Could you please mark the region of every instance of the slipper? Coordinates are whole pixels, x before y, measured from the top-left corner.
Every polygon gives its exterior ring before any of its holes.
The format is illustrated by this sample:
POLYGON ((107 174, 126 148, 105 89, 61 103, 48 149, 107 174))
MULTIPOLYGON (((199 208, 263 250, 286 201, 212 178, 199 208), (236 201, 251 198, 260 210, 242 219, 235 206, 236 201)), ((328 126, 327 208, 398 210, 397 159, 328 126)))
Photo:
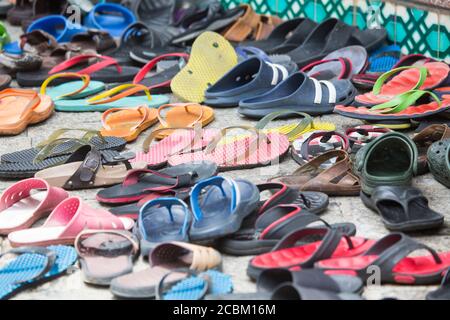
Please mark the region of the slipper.
POLYGON ((428 204, 428 200, 419 189, 412 187, 384 186, 380 186, 374 189, 370 197, 361 192, 361 199, 366 206, 380 215, 386 227, 391 231, 408 232, 419 231, 438 228, 442 226, 444 222, 444 217, 440 214, 430 208, 428 204))
POLYGON ((73 245, 76 237, 80 233, 85 229, 104 230, 130 230, 134 224, 134 220, 127 218, 118 218, 106 211, 101 209, 93 209, 85 203, 78 197, 70 197, 61 202, 53 211, 45 222, 43 226, 36 228, 17 231, 10 233, 8 237, 12 247, 27 246, 43 246, 59 244, 64 244, 73 245))
POLYGON ((110 159, 103 156, 101 152, 89 146, 90 150, 85 155, 84 159, 81 158, 76 161, 55 166, 38 171, 34 177, 47 181, 52 187, 59 187, 68 190, 79 190, 84 189, 105 187, 121 183, 130 170, 141 170, 146 168, 147 164, 144 162, 130 164, 128 160, 134 156, 133 153, 116 156, 110 159))
POLYGON ((438 253, 431 248, 401 233, 392 233, 375 242, 377 243, 372 243, 367 251, 353 257, 336 257, 327 260, 323 259, 317 262, 314 267, 325 271, 326 274, 346 274, 360 277, 364 281, 373 276, 373 272, 368 271, 376 267, 378 271, 378 278, 381 284, 426 285, 431 285, 438 284, 442 279, 446 270, 450 265, 450 252, 438 253), (418 250, 427 250, 431 255, 421 256, 408 256, 418 250))
POLYGON ((173 103, 160 106, 157 111, 157 117, 160 124, 154 130, 159 130, 155 137, 157 139, 164 139, 176 131, 175 129, 171 130, 170 128, 186 127, 187 128, 202 128, 206 126, 214 120, 214 113, 213 109, 207 106, 196 104, 198 103, 173 103), (163 117, 162 113, 162 109, 169 109, 163 117), (165 128, 168 130, 160 130, 165 128))
POLYGON ((201 181, 194 186, 191 192, 190 201, 191 209, 194 219, 189 232, 189 237, 191 241, 209 240, 216 239, 232 234, 239 230, 244 219, 250 215, 254 210, 258 208, 259 200, 259 192, 256 186, 250 182, 245 180, 233 180, 217 176, 201 181))
POLYGON ((111 34, 114 37, 119 37, 127 27, 131 24, 136 22, 137 20, 134 14, 129 10, 125 7, 121 5, 113 3, 98 3, 87 15, 84 20, 84 25, 89 28, 95 29, 104 30, 111 34))
POLYGON ((133 79, 133 83, 138 84, 142 84, 146 86, 154 92, 159 93, 168 93, 172 91, 170 87, 172 79, 179 73, 189 59, 189 55, 185 53, 167 53, 169 54, 164 54, 157 57, 148 62, 145 66, 143 66, 133 79), (149 77, 145 77, 161 62, 171 58, 179 58, 179 63, 173 65, 168 68, 161 71, 158 71, 149 77))
POLYGON ((450 288, 449 290, 450 282, 450 267, 446 272, 442 280, 440 287, 437 289, 428 293, 426 297, 426 300, 450 300, 450 288))
POLYGON ((428 164, 430 171, 435 179, 440 183, 450 189, 450 139, 446 139, 446 140, 433 143, 427 152, 428 164))
POLYGON ((143 85, 129 84, 123 84, 101 93, 88 99, 81 99, 59 100, 55 101, 55 107, 57 111, 76 112, 90 112, 99 111, 103 112, 112 108, 132 108, 138 106, 144 105, 150 108, 158 107, 169 102, 169 97, 162 95, 151 95, 149 89, 143 85), (143 91, 146 95, 135 96, 135 94, 143 91))
POLYGON ((231 126, 223 129, 209 142, 204 150, 189 152, 191 151, 180 152, 169 157, 168 162, 171 166, 193 161, 207 160, 215 162, 221 171, 239 169, 260 167, 280 162, 282 157, 286 154, 289 148, 289 141, 287 136, 277 133, 268 133, 267 135, 252 127, 244 126, 231 126), (230 139, 226 136, 227 132, 234 129, 242 129, 250 131, 252 135, 246 135, 239 139, 235 137, 230 139))
POLYGON ((135 232, 139 240, 140 245, 141 255, 145 257, 160 243, 174 241, 189 242, 189 230, 192 219, 192 215, 186 203, 178 198, 164 197, 149 201, 141 207, 136 225, 135 232))
POLYGON ((258 96, 267 92, 286 79, 291 74, 297 70, 296 65, 292 70, 283 65, 264 61, 257 57, 252 57, 238 64, 213 85, 208 88, 205 93, 205 104, 215 107, 228 107, 237 106, 241 100, 258 96))
POLYGON ((70 99, 80 99, 97 94, 105 90, 106 86, 103 82, 99 81, 90 81, 90 76, 86 74, 87 75, 82 75, 75 73, 60 73, 49 77, 45 80, 41 86, 40 91, 40 95, 47 95, 52 98, 53 101, 59 100, 70 99), (48 88, 49 84, 54 80, 60 78, 77 78, 82 80, 80 81, 72 81, 60 84, 54 87, 48 88))
POLYGON ((336 224, 331 225, 317 216, 301 209, 299 205, 280 205, 271 208, 260 214, 252 228, 241 229, 232 235, 221 240, 218 245, 222 253, 240 256, 256 255, 270 252, 281 239, 296 230, 305 228, 314 223, 320 222, 324 224, 324 228, 329 228, 339 230, 345 235, 352 236, 356 235, 356 226, 350 223, 336 224))
POLYGON ((103 190, 99 191, 96 197, 99 202, 104 203, 122 204, 126 203, 135 202, 153 193, 163 192, 169 190, 174 190, 190 188, 199 181, 209 178, 215 175, 217 171, 216 164, 209 162, 193 162, 183 164, 176 166, 163 169, 159 171, 155 171, 146 169, 137 170, 133 170, 129 172, 122 183, 103 190))
POLYGON ((124 139, 128 142, 136 140, 139 135, 158 121, 157 116, 157 110, 149 108, 144 105, 136 108, 115 108, 109 109, 102 114, 101 120, 102 124, 101 135, 105 137, 119 137, 124 139))
POLYGON ((197 274, 187 269, 186 271, 187 277, 183 280, 181 280, 165 291, 163 289, 165 288, 164 283, 165 279, 170 276, 173 272, 168 273, 160 282, 158 286, 159 289, 156 298, 158 300, 203 300, 208 295, 229 295, 233 290, 233 283, 230 275, 227 275, 215 270, 210 270, 197 274))
POLYGON ((247 274, 251 279, 257 279, 262 272, 269 269, 278 268, 300 270, 313 268, 315 263, 318 261, 327 259, 331 257, 336 258, 357 256, 362 254, 373 245, 374 241, 369 240, 357 237, 349 237, 334 229, 307 228, 294 231, 281 239, 271 252, 257 256, 251 259, 248 265, 247 274), (296 242, 311 236, 322 236, 324 240, 312 242, 308 244, 297 246, 296 242))
POLYGON ((10 261, 0 269, 0 281, 2 285, 0 292, 0 299, 6 299, 23 290, 51 280, 68 272, 68 269, 75 264, 77 256, 75 251, 72 247, 66 246, 50 246, 46 248, 32 247, 13 249, 1 255, 3 256, 11 254, 18 256, 10 261))
MULTIPOLYGON (((220 268, 222 263, 221 254, 212 248, 206 247, 180 242, 169 242, 160 244, 154 248, 149 257, 151 267, 138 272, 136 272, 113 279, 110 288, 111 292, 116 296, 126 298, 154 298, 158 291, 158 286, 162 278, 169 272, 188 268, 193 271, 205 271, 209 269, 220 268)), ((172 285, 186 277, 185 272, 173 272, 165 281, 167 286, 172 285)))
POLYGON ((68 193, 60 188, 51 187, 46 181, 41 179, 32 178, 23 180, 12 185, 3 192, 0 199, 0 235, 6 235, 14 231, 25 229, 31 227, 37 221, 47 215, 62 201, 68 197, 68 193))
POLYGON ((18 89, 10 89, 1 90, 0 95, 1 104, 0 113, 0 135, 16 135, 24 131, 28 125, 42 122, 51 116, 55 107, 50 97, 45 95, 39 95, 34 90, 18 89))
POLYGON ((240 101, 239 106, 239 114, 253 118, 261 118, 273 112, 277 111, 281 108, 293 111, 304 112, 310 115, 319 115, 332 113, 335 105, 345 105, 352 102, 357 92, 349 80, 343 80, 321 81, 309 77, 303 73, 299 72, 293 74, 274 88, 266 93, 256 97, 240 101))
POLYGON ((108 286, 114 278, 133 272, 133 260, 136 258, 139 251, 139 242, 133 234, 127 231, 119 230, 106 230, 102 231, 90 230, 85 230, 80 233, 75 240, 74 245, 77 252, 80 265, 83 276, 83 280, 85 283, 103 286, 108 286))
POLYGON ((94 131, 83 129, 62 128, 55 131, 45 140, 40 142, 36 147, 4 154, 1 157, 1 163, 10 163, 33 162, 35 161, 37 156, 41 156, 43 148, 51 144, 55 147, 45 156, 48 158, 57 157, 59 161, 65 161, 73 153, 74 149, 78 147, 80 141, 90 145, 100 151, 112 150, 113 151, 121 151, 126 147, 126 142, 123 138, 107 137, 103 137, 98 131, 94 131), (64 138, 61 136, 70 131, 77 131, 86 132, 83 136, 77 139, 64 138), (56 140, 63 141, 54 145, 56 140))
MULTIPOLYGON (((63 62, 50 69, 46 68, 42 68, 36 71, 18 72, 16 77, 19 85, 23 87, 34 87, 41 86, 44 81, 51 75, 63 72, 71 72, 90 75, 91 79, 95 81, 100 81, 106 83, 122 83, 131 82, 134 76, 138 73, 139 69, 131 66, 120 66, 117 61, 110 57, 100 55, 86 54, 78 55, 63 62), (95 59, 99 62, 90 63, 85 67, 87 62, 92 59, 95 59)), ((63 82, 63 79, 59 78, 54 84, 59 84, 63 82)))
POLYGON ((172 79, 171 86, 172 92, 180 99, 190 102, 204 102, 206 89, 214 84, 227 72, 237 64, 237 56, 234 49, 228 41, 221 36, 213 32, 205 32, 197 38, 193 44, 189 60, 186 66, 172 79))

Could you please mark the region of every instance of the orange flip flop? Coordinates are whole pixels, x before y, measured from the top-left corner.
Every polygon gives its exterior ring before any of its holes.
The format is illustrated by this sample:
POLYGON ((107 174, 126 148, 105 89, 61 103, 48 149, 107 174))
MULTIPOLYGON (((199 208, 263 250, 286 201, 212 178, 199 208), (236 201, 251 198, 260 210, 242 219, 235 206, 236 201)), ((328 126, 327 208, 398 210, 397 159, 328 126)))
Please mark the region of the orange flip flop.
MULTIPOLYGON (((198 124, 204 127, 214 120, 214 112, 212 108, 196 103, 175 103, 173 104, 168 104, 160 106, 157 111, 157 115, 160 125, 155 130, 166 128, 189 127, 187 128, 193 127, 198 124), (162 110, 170 108, 163 118, 162 114, 162 110)), ((155 138, 158 139, 162 139, 170 135, 174 131, 170 130, 165 130, 157 134, 155 138)))
POLYGON ((158 113, 156 109, 148 107, 144 105, 136 108, 113 108, 104 112, 101 119, 103 128, 100 130, 102 136, 111 136, 123 138, 128 142, 133 141, 138 137, 140 133, 147 129, 158 121, 158 113))
POLYGON ((40 95, 36 92, 32 90, 22 89, 12 89, 11 88, 0 91, 0 135, 16 135, 24 131, 29 124, 35 124, 43 121, 50 117, 54 109, 53 101, 48 95, 40 95))

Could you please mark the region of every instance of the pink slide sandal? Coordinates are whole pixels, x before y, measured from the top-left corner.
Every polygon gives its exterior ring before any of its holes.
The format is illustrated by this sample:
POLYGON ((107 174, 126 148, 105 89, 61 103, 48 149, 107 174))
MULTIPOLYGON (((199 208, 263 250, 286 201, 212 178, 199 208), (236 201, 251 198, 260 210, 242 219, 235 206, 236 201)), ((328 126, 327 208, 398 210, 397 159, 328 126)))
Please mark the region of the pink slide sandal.
POLYGON ((133 219, 122 217, 118 218, 107 211, 102 209, 95 209, 82 202, 81 198, 77 197, 71 197, 60 203, 53 211, 42 227, 35 228, 17 231, 10 233, 8 237, 12 247, 27 246, 43 246, 63 244, 73 245, 76 237, 84 230, 130 230, 134 225, 133 219))
POLYGON ((23 180, 12 185, 3 192, 0 199, 0 235, 6 235, 14 231, 28 228, 38 220, 47 215, 61 202, 68 197, 68 193, 61 188, 51 187, 45 180, 33 178, 23 180))

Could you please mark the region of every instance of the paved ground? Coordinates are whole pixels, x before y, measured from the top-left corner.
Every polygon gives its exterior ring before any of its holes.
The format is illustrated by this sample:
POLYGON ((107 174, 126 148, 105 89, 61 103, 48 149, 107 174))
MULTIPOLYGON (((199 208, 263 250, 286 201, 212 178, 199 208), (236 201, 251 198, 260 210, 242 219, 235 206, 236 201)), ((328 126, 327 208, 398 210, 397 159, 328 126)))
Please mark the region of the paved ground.
MULTIPOLYGON (((12 137, 0 137, 0 154, 34 146, 55 130, 61 128, 77 128, 100 129, 100 113, 55 113, 49 120, 43 123, 29 128, 20 135, 12 137)), ((366 208, 358 197, 331 198, 328 210, 323 214, 323 218, 331 223, 340 222, 354 222, 357 226, 359 235, 376 239, 382 237, 388 232, 384 227, 378 216, 366 208)), ((104 289, 86 285, 81 279, 81 273, 76 266, 71 274, 19 294, 14 298, 19 299, 109 299, 113 298, 108 289, 104 289)), ((446 215, 447 220, 450 221, 450 212, 448 208, 450 191, 439 184, 429 174, 415 179, 415 185, 421 188, 429 199, 432 208, 446 215)), ((375 286, 367 289, 364 295, 369 299, 379 299, 385 297, 396 297, 400 299, 423 299, 431 287, 385 286, 379 287, 375 286)), ((224 271, 232 276, 234 284, 235 292, 250 292, 255 290, 255 286, 246 275, 246 267, 250 257, 239 258, 224 256, 224 271)), ((279 168, 243 170, 227 172, 226 176, 246 178, 255 183, 263 182, 272 175, 292 172, 297 166, 293 160, 288 157, 281 163, 279 168)), ((450 246, 450 226, 447 222, 445 227, 438 231, 431 234, 420 234, 414 235, 417 239, 429 245, 438 250, 448 250, 450 246)), ((227 126, 242 124, 253 124, 253 122, 240 118, 235 109, 217 109, 216 114, 216 119, 209 127, 220 128, 227 126)), ((336 115, 324 116, 321 120, 334 122, 340 130, 348 126, 361 124, 359 121, 348 119, 336 115)), ((95 201, 96 190, 74 192, 70 194, 81 196, 86 202, 95 207, 101 206, 95 201)), ((134 143, 128 146, 129 150, 140 151, 143 139, 151 131, 149 130, 134 143)), ((8 240, 0 239, 2 253, 9 249, 8 240)), ((13 182, 0 180, 0 193, 13 182)), ((148 266, 146 262, 139 260, 134 269, 139 270, 148 266)), ((277 125, 285 122, 278 121, 277 125)), ((14 30, 15 35, 19 32, 14 30)))

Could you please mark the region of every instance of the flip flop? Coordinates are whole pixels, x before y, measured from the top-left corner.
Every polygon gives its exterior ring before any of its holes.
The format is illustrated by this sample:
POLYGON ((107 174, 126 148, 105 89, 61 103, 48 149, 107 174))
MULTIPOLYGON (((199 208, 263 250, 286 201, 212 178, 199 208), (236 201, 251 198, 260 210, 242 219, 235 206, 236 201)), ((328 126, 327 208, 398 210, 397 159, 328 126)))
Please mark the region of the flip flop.
POLYGON ((237 256, 243 256, 263 254, 271 251, 282 238, 294 231, 305 228, 314 223, 320 222, 324 224, 324 228, 330 228, 338 230, 349 236, 354 236, 356 233, 356 226, 350 223, 336 224, 331 225, 317 216, 306 211, 303 211, 299 205, 281 205, 271 208, 260 214, 252 228, 241 229, 229 237, 222 239, 218 244, 221 252, 237 256))
POLYGON ((103 82, 99 81, 90 81, 90 76, 86 74, 87 75, 82 75, 75 73, 60 73, 49 77, 45 80, 41 86, 40 91, 40 95, 47 95, 51 97, 53 101, 59 100, 70 99, 80 99, 97 94, 105 90, 106 86, 103 82), (72 81, 68 82, 49 88, 48 87, 50 83, 56 79, 60 79, 61 78, 77 78, 82 80, 80 81, 72 81))
POLYGON ((90 112, 99 111, 103 112, 112 108, 132 108, 138 106, 144 105, 150 108, 154 107, 158 107, 169 102, 169 97, 162 95, 151 95, 149 89, 143 85, 129 84, 123 84, 101 93, 88 99, 82 99, 60 100, 55 101, 55 107, 57 111, 76 112, 90 112), (142 96, 136 96, 134 95, 139 92, 143 92, 146 94, 142 96))
POLYGON ((363 281, 367 281, 368 278, 372 276, 373 272, 368 272, 368 268, 372 269, 377 266, 380 284, 415 285, 431 285, 438 284, 442 279, 446 270, 450 265, 450 252, 438 253, 431 248, 401 233, 392 233, 375 242, 377 243, 372 243, 367 251, 353 257, 335 257, 336 259, 323 259, 317 262, 314 267, 325 271, 326 274, 346 274, 360 277, 363 281), (426 250, 432 255, 420 256, 408 256, 416 250, 426 250))
POLYGON ((223 129, 209 142, 204 150, 191 152, 189 150, 185 152, 180 152, 169 157, 168 162, 171 166, 192 161, 206 160, 215 162, 221 171, 238 169, 251 168, 269 165, 274 162, 279 163, 281 159, 289 149, 289 141, 287 136, 277 133, 268 133, 267 135, 252 127, 244 126, 231 126, 223 129), (234 129, 242 129, 250 131, 252 135, 247 135, 240 138, 231 138, 231 140, 225 139, 227 132, 234 129))
POLYGON ((0 281, 2 285, 0 293, 0 299, 6 299, 23 290, 53 279, 66 273, 71 266, 75 264, 77 256, 75 251, 72 247, 66 246, 50 246, 46 248, 32 247, 13 249, 1 255, 3 256, 11 254, 18 256, 0 269, 0 281))
POLYGON ((113 279, 120 276, 131 273, 133 269, 133 260, 137 257, 139 250, 139 242, 133 234, 127 231, 119 230, 106 230, 102 231, 90 230, 85 230, 80 233, 75 240, 74 245, 78 255, 84 282, 90 284, 102 286, 109 286, 113 279))
POLYGON ((233 180, 217 176, 201 181, 194 186, 191 192, 190 201, 191 209, 194 219, 189 232, 190 241, 211 240, 220 238, 238 231, 244 219, 250 215, 254 210, 258 208, 259 200, 259 192, 256 186, 250 182, 245 180, 233 180), (205 191, 208 186, 209 188, 205 191))
MULTIPOLYGON (((138 272, 133 273, 116 278, 112 280, 110 288, 111 292, 116 296, 127 298, 154 298, 158 291, 158 286, 162 278, 169 272, 188 268, 194 271, 205 271, 209 269, 220 268, 222 263, 221 254, 212 248, 179 242, 169 242, 160 244, 154 248, 149 257, 151 267, 138 272)), ((186 278, 185 272, 173 272, 165 282, 168 286, 186 278)))
POLYGON ((136 108, 113 108, 104 112, 101 119, 102 123, 101 135, 105 137, 111 136, 123 138, 128 142, 136 140, 139 135, 158 121, 157 116, 157 112, 155 109, 151 109, 144 105, 136 108))
POLYGON ((172 79, 171 86, 172 92, 180 99, 190 102, 204 102, 206 89, 214 84, 227 72, 237 64, 237 56, 235 50, 227 40, 221 36, 213 32, 205 32, 197 38, 193 44, 189 60, 186 66, 172 79))
POLYGON ((119 204, 135 202, 153 193, 163 192, 169 190, 188 189, 199 181, 209 178, 217 173, 217 168, 215 164, 210 162, 193 162, 183 164, 176 166, 163 169, 159 171, 147 170, 133 170, 129 172, 122 183, 100 191, 97 195, 97 200, 102 203, 108 203, 119 204))
POLYGON ((124 149, 126 145, 126 141, 122 138, 106 137, 101 136, 99 132, 83 129, 74 129, 62 128, 55 131, 45 140, 41 142, 35 147, 1 155, 1 163, 18 163, 25 162, 27 163, 35 161, 37 156, 40 155, 43 148, 50 144, 54 145, 54 142, 59 139, 60 143, 55 145, 51 152, 45 157, 50 158, 56 157, 58 161, 63 161, 68 158, 79 145, 79 141, 83 141, 87 144, 91 145, 96 149, 100 151, 112 150, 113 151, 120 151, 124 149), (70 131, 80 131, 86 133, 78 139, 74 139, 68 138, 64 140, 63 135, 70 131))
POLYGON ((17 231, 10 233, 8 237, 12 247, 31 246, 43 246, 59 244, 64 244, 73 245, 76 238, 84 229, 105 230, 130 230, 134 224, 134 220, 127 218, 118 218, 106 211, 101 209, 93 209, 85 203, 78 197, 70 197, 61 202, 53 211, 42 227, 17 231))
POLYGON ((377 138, 384 134, 391 132, 391 129, 376 126, 368 125, 360 125, 362 126, 351 127, 346 129, 345 134, 348 138, 350 144, 351 152, 356 153, 360 149, 377 138))
POLYGON ((247 275, 253 279, 257 279, 264 270, 276 268, 290 269, 296 271, 304 269, 311 269, 317 261, 328 259, 331 257, 336 258, 358 256, 362 254, 372 246, 374 241, 358 237, 349 237, 334 229, 307 228, 294 231, 281 239, 271 252, 259 255, 250 260, 247 270, 247 275), (312 236, 322 236, 324 240, 312 242, 308 244, 297 246, 296 243, 301 240, 312 236))
POLYGON ((14 231, 25 229, 31 227, 37 221, 47 215, 62 201, 68 197, 68 193, 60 188, 51 187, 46 181, 41 179, 32 178, 23 180, 12 185, 3 192, 0 199, 0 235, 6 235, 14 231))
POLYGON ((114 37, 119 37, 127 27, 131 24, 136 22, 137 20, 133 12, 132 12, 125 7, 121 5, 113 3, 97 3, 94 7, 87 15, 84 20, 84 25, 89 28, 96 29, 105 30, 110 33, 114 37))
POLYGON ((261 118, 273 112, 277 111, 281 108, 293 111, 304 112, 310 115, 320 115, 332 113, 335 105, 345 105, 352 102, 357 92, 349 80, 343 80, 321 81, 309 77, 303 73, 299 72, 293 74, 274 88, 266 93, 262 95, 249 99, 242 100, 239 104, 239 114, 253 118, 261 118))
POLYGON ((50 117, 54 109, 53 103, 50 97, 45 95, 40 95, 33 90, 17 89, 10 88, 0 92, 1 105, 0 112, 0 135, 16 135, 24 131, 28 125, 39 123, 50 117))
POLYGON ((380 215, 386 227, 391 231, 408 232, 419 231, 438 228, 442 226, 444 222, 444 217, 440 214, 430 208, 428 204, 428 200, 419 189, 413 187, 384 186, 376 187, 370 197, 361 192, 361 199, 366 206, 380 215))
POLYGON ((427 300, 450 300, 450 292, 449 288, 450 284, 450 267, 446 272, 442 280, 440 287, 436 290, 429 292, 426 297, 427 300))

